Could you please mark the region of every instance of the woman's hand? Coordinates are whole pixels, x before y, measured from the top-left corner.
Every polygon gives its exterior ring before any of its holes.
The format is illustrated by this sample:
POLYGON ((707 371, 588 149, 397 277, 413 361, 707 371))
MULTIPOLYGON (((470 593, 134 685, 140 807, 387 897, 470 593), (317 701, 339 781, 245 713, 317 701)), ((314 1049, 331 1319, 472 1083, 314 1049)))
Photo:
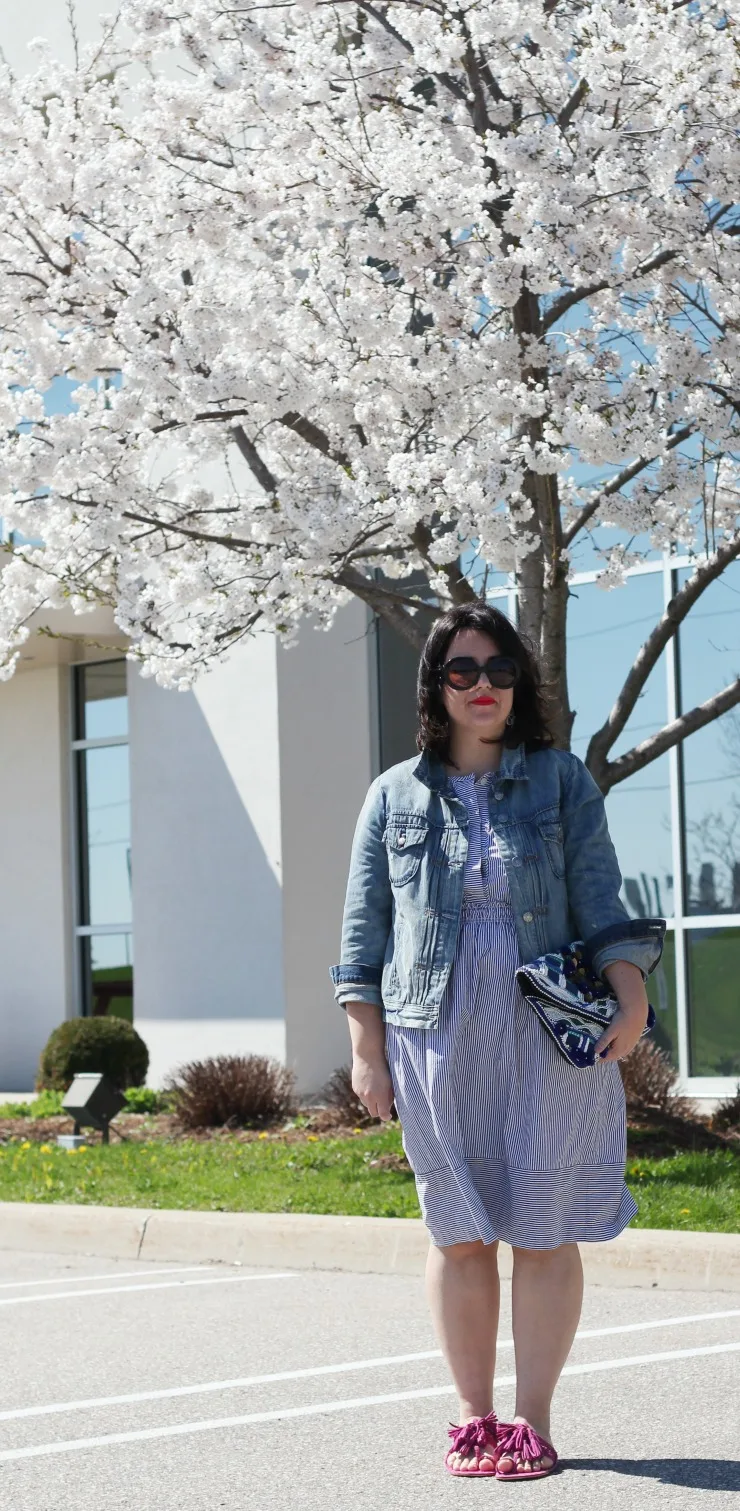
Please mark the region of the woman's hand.
POLYGON ((605 1061, 619 1060, 628 1055, 638 1042, 645 1028, 648 1015, 648 1002, 642 972, 628 961, 616 961, 604 968, 603 975, 610 983, 619 1001, 619 1008, 609 1026, 600 1037, 596 1045, 596 1054, 605 1061))
POLYGON ((352 1077, 352 1088, 371 1116, 389 1122, 394 1098, 393 1086, 385 1053, 385 1031, 380 1008, 373 1004, 360 1001, 349 1001, 345 1004, 353 1050, 352 1077))
POLYGON ((371 1115, 385 1121, 391 1120, 391 1110, 394 1098, 393 1085, 385 1056, 368 1059, 355 1055, 353 1059, 352 1072, 352 1086, 355 1093, 371 1115))

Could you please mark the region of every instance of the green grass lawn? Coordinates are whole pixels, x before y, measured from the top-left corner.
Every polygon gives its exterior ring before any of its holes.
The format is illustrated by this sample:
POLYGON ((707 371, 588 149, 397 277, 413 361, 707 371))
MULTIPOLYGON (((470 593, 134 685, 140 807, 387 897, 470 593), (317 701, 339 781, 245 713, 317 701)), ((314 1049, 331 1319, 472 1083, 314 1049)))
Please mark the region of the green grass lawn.
MULTIPOLYGON (((264 1211, 417 1217, 419 1213, 413 1177, 407 1170, 392 1167, 403 1151, 397 1126, 355 1136, 317 1137, 290 1143, 264 1138, 249 1142, 160 1141, 90 1146, 73 1154, 49 1144, 18 1142, 0 1147, 0 1196, 2 1200, 231 1211, 264 1211)), ((740 1232, 740 1156, 726 1149, 704 1153, 681 1153, 661 1160, 637 1155, 627 1162, 627 1181, 641 1209, 633 1226, 740 1232)))

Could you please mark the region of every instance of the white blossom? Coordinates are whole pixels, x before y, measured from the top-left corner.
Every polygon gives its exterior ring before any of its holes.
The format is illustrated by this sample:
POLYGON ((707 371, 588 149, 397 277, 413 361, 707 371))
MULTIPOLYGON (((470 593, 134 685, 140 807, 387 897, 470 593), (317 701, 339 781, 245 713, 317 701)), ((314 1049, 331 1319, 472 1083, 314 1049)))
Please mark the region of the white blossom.
MULTIPOLYGON (((8 675, 39 606, 110 604, 146 673, 182 687, 247 631, 270 630, 292 645, 305 614, 328 629, 339 606, 380 567, 391 584, 421 567, 442 604, 450 601, 453 565, 467 540, 495 570, 518 571, 544 539, 549 572, 576 568, 579 534, 609 525, 656 548, 708 549, 738 533, 739 218, 738 65, 726 8, 706 0, 678 7, 664 0, 548 6, 537 0, 482 0, 475 6, 333 7, 306 0, 271 8, 209 0, 125 0, 121 24, 69 69, 39 45, 34 72, 20 79, 0 68, 0 363, 0 513, 17 538, 0 577, 0 662, 8 675), (71 413, 47 415, 42 397, 58 375, 75 380, 71 413), (711 540, 704 501, 712 488, 711 540)), ((637 549, 622 542, 604 550, 603 586, 619 584, 637 549)))

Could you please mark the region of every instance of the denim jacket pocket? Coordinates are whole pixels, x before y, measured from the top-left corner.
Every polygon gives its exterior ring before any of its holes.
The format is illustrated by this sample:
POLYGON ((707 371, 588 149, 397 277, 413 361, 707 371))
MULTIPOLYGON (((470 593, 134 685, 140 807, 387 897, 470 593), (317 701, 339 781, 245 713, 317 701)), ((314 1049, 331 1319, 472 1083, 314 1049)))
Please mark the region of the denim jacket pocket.
POLYGON ((424 847, 429 831, 429 822, 423 816, 415 815, 408 818, 401 816, 395 816, 389 820, 384 837, 388 855, 389 879, 393 887, 405 886, 417 873, 420 866, 424 847))
POLYGON ((559 879, 564 878, 566 869, 565 862, 563 826, 557 821, 547 820, 538 824, 538 828, 553 874, 559 879))

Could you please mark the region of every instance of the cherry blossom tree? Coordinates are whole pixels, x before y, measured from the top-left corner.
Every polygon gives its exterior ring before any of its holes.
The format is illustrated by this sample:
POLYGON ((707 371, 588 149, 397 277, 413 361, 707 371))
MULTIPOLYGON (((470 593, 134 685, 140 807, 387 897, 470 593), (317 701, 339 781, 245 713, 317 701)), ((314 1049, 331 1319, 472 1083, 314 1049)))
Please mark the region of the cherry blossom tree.
POLYGON ((709 0, 280 0, 129 0, 70 69, 42 49, 30 76, 0 72, 0 359, 3 368, 0 509, 11 532, 0 582, 0 661, 9 676, 33 616, 41 607, 110 605, 144 671, 181 688, 243 637, 265 629, 292 645, 305 615, 325 629, 354 594, 418 648, 434 612, 485 593, 492 570, 516 573, 522 627, 536 645, 556 694, 558 743, 571 737, 566 650, 569 583, 583 541, 597 554, 602 586, 615 589, 646 550, 684 550, 695 567, 643 644, 604 726, 592 736, 587 762, 605 791, 740 701, 740 679, 615 760, 609 758, 660 655, 707 587, 740 555, 739 432, 740 310, 737 10, 709 0), (43 394, 59 376, 73 380, 71 412, 49 414, 43 394))

